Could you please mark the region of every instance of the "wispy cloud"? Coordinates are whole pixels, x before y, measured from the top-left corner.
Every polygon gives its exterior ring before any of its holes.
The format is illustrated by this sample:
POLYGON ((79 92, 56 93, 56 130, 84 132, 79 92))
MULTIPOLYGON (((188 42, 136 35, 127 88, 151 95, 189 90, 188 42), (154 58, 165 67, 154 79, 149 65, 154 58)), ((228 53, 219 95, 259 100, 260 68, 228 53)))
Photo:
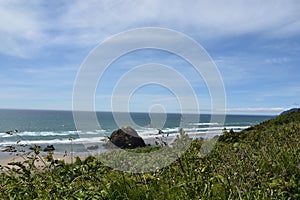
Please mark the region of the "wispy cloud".
POLYGON ((98 1, 94 1, 88 4, 82 1, 77 1, 70 6, 68 11, 63 18, 63 22, 69 27, 75 27, 77 31, 74 32, 81 41, 92 40, 101 36, 114 33, 131 28, 142 26, 161 26, 171 28, 186 32, 193 29, 200 36, 204 38, 212 38, 228 36, 238 36, 236 35, 257 33, 277 37, 282 37, 299 33, 300 29, 297 25, 299 22, 299 4, 294 1, 272 1, 272 3, 265 1, 253 1, 249 2, 239 1, 192 1, 169 1, 147 0, 142 2, 136 1, 112 1, 108 2, 98 1))
POLYGON ((27 56, 28 51, 39 43, 43 33, 42 27, 43 23, 40 21, 39 14, 39 7, 36 1, 25 1, 27 2, 17 1, 4 0, 0 2, 0 41, 1 39, 0 53, 5 54, 18 56, 23 57, 27 56))
POLYGON ((271 2, 257 0, 248 2, 235 0, 229 1, 161 1, 157 0, 135 1, 80 1, 64 2, 58 7, 55 2, 43 3, 39 1, 15 1, 3 0, 0 4, 0 36, 2 43, 0 52, 5 54, 23 56, 27 54, 30 49, 40 48, 44 45, 74 44, 79 44, 85 46, 96 44, 112 34, 132 28, 147 26, 158 26, 175 29, 203 39, 211 39, 215 40, 221 37, 233 37, 246 34, 258 34, 262 36, 282 38, 299 34, 300 30, 300 16, 299 12, 300 4, 296 1, 282 1, 276 0, 271 2))
POLYGON ((271 64, 280 64, 285 63, 289 61, 289 59, 285 57, 280 57, 282 58, 269 58, 265 60, 266 63, 271 64))
POLYGON ((75 72, 78 70, 74 67, 70 66, 65 66, 57 67, 55 66, 51 67, 51 66, 49 67, 41 67, 40 68, 34 67, 28 67, 18 68, 14 68, 14 71, 19 72, 23 72, 27 74, 35 75, 39 75, 44 74, 44 75, 49 74, 47 75, 51 74, 58 75, 60 73, 64 73, 75 72))
POLYGON ((276 107, 272 107, 274 108, 227 108, 226 111, 230 113, 252 113, 259 114, 257 113, 264 114, 269 113, 270 115, 270 113, 274 114, 275 113, 279 113, 284 111, 288 109, 289 108, 276 107))

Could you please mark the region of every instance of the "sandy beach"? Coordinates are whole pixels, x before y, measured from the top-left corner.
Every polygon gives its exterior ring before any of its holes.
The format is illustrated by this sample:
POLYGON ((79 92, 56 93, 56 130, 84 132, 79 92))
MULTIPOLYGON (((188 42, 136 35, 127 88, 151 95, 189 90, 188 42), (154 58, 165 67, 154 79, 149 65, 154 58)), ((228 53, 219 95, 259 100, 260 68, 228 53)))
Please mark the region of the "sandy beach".
MULTIPOLYGON (((64 160, 66 164, 67 163, 72 163, 72 156, 73 158, 73 162, 75 162, 76 158, 77 157, 78 157, 82 160, 83 160, 89 155, 75 155, 73 156, 69 155, 57 154, 53 154, 53 158, 56 160, 64 160)), ((18 156, 3 156, 5 157, 0 157, 0 166, 11 166, 7 164, 9 163, 14 162, 21 162, 25 161, 26 157, 18 156)), ((42 161, 38 160, 36 163, 37 165, 35 166, 39 167, 43 167, 44 165, 42 161)), ((45 158, 46 154, 40 156, 43 158, 45 158)))

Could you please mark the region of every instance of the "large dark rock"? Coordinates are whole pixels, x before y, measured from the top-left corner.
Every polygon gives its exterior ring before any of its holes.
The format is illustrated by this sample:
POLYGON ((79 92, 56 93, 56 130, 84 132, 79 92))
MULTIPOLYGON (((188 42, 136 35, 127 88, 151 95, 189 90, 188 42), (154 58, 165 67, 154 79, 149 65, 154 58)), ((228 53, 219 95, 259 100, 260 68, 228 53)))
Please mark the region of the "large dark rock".
POLYGON ((55 149, 53 145, 49 145, 42 150, 45 152, 53 152, 55 149))
POLYGON ((120 148, 125 149, 127 148, 132 149, 139 147, 144 147, 146 146, 144 141, 138 134, 134 129, 129 126, 125 126, 120 129, 114 131, 109 138, 112 143, 120 148))

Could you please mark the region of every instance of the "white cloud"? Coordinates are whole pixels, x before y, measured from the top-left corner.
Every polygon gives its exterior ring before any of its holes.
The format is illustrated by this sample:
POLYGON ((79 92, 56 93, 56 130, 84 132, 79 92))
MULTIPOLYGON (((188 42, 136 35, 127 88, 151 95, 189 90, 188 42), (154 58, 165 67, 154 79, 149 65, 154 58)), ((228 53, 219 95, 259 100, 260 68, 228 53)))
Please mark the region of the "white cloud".
POLYGON ((266 63, 271 64, 281 64, 285 63, 289 61, 289 59, 285 57, 278 57, 274 58, 269 58, 265 60, 266 63))
POLYGON ((74 67, 68 66, 64 66, 58 67, 54 66, 52 67, 38 67, 40 68, 35 67, 31 67, 15 68, 14 71, 19 72, 23 72, 30 75, 39 75, 37 76, 43 75, 47 75, 49 76, 50 74, 54 76, 54 75, 57 76, 57 74, 64 73, 76 72, 78 70, 74 67))
POLYGON ((259 113, 263 114, 266 113, 277 113, 282 112, 288 109, 289 108, 276 107, 272 107, 274 108, 228 108, 225 110, 229 113, 259 113))
POLYGON ((9 1, 5 0, 0 2, 1 5, 0 10, 1 10, 0 15, 1 24, 6 25, 0 27, 0 30, 9 34, 18 34, 22 35, 26 38, 30 38, 32 32, 34 32, 37 27, 36 25, 37 25, 34 19, 33 13, 29 13, 29 10, 30 11, 28 7, 19 3, 15 1, 9 1))
POLYGON ((90 46, 98 43, 108 36, 133 28, 148 26, 159 26, 167 28, 172 28, 202 39, 216 39, 220 37, 229 37, 252 33, 256 33, 263 36, 284 37, 299 34, 300 30, 300 15, 299 11, 300 5, 297 1, 281 1, 277 0, 271 1, 239 1, 235 0, 229 1, 162 1, 156 0, 134 1, 122 1, 118 0, 114 1, 69 1, 62 2, 63 8, 55 6, 45 6, 42 2, 33 0, 29 1, 18 1, 2 0, 0 3, 0 37, 2 44, 0 48, 0 52, 6 54, 22 56, 26 56, 31 50, 37 49, 43 46, 62 44, 90 46))
POLYGON ((1 41, 0 52, 4 54, 12 55, 16 55, 22 57, 26 56, 29 50, 35 45, 36 45, 36 41, 40 40, 42 32, 41 28, 41 22, 39 19, 38 13, 36 9, 37 5, 36 1, 25 1, 27 2, 18 1, 2 0, 0 3, 0 39, 1 41))
POLYGON ((299 33, 300 29, 297 25, 300 20, 298 11, 300 4, 295 1, 233 1, 169 1, 148 0, 144 1, 111 1, 107 2, 99 1, 92 1, 92 3, 87 3, 84 1, 78 1, 72 4, 63 19, 64 24, 70 28, 76 28, 76 37, 82 42, 94 42, 101 37, 122 31, 130 28, 146 26, 161 26, 175 29, 189 33, 189 30, 195 30, 200 37, 205 38, 212 38, 253 33, 281 36, 288 34, 295 34, 299 33))

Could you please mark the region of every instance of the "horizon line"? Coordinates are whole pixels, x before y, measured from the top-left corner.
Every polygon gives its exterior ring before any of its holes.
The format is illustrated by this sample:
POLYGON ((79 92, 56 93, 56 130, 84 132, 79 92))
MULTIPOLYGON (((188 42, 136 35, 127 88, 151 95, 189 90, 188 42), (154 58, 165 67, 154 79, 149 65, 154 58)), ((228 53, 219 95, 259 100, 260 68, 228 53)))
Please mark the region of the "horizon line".
MULTIPOLYGON (((134 111, 130 112, 122 111, 117 111, 99 110, 91 111, 83 110, 79 110, 55 109, 47 109, 29 108, 0 108, 0 110, 12 110, 19 111, 47 111, 74 112, 93 112, 114 113, 139 113, 146 114, 150 112, 140 111, 134 111)), ((276 116, 281 114, 262 113, 237 113, 225 112, 224 115, 236 115, 253 116, 276 116)), ((208 112, 198 113, 193 112, 189 113, 171 112, 165 113, 168 114, 181 114, 200 115, 223 115, 222 113, 217 113, 213 114, 208 112)), ((164 113, 158 112, 153 112, 153 114, 162 114, 164 113)), ((288 110, 292 108, 290 108, 285 109, 288 110)))

